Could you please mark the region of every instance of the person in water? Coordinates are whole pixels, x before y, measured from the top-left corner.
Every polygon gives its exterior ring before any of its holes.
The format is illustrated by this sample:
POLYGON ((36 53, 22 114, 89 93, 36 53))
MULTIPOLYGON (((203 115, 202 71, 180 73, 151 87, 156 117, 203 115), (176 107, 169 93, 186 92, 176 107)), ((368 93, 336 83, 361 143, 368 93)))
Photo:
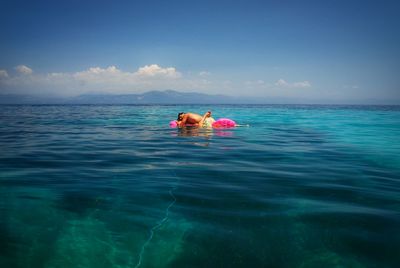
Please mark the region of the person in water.
POLYGON ((212 123, 216 121, 211 116, 211 111, 208 111, 202 116, 198 114, 194 113, 184 113, 182 112, 178 114, 178 117, 176 121, 177 121, 178 127, 183 127, 187 125, 185 124, 189 124, 195 126, 207 128, 211 128, 212 127, 212 123))

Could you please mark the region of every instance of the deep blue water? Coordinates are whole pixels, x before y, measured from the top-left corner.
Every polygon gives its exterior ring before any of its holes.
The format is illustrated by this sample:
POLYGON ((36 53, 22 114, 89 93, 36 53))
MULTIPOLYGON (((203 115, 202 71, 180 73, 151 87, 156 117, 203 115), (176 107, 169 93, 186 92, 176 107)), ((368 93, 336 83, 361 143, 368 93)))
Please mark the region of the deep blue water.
POLYGON ((0 106, 0 267, 303 267, 400 267, 400 108, 380 106, 192 106, 0 106), (167 124, 181 111, 203 112, 212 109, 214 117, 229 117, 246 126, 228 130, 169 129, 167 124))

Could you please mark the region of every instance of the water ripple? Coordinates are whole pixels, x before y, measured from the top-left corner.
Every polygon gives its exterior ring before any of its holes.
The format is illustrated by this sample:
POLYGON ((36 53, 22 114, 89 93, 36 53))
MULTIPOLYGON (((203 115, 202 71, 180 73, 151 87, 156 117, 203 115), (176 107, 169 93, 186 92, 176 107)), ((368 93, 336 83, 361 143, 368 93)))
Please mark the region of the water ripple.
POLYGON ((250 126, 228 130, 168 129, 167 122, 182 110, 203 111, 206 107, 196 106, 4 106, 0 112, 0 214, 0 242, 4 250, 0 258, 0 266, 9 267, 133 267, 137 265, 145 267, 295 267, 336 267, 338 263, 345 267, 395 267, 400 260, 396 250, 400 242, 398 227, 400 223, 400 110, 395 107, 269 106, 215 106, 213 114, 234 118, 241 124, 250 126))

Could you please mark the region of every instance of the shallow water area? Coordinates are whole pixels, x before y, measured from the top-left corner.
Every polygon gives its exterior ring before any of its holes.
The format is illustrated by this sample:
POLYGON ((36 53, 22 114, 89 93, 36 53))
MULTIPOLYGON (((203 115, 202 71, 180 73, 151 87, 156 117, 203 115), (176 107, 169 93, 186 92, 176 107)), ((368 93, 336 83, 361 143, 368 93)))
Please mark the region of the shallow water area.
POLYGON ((400 243, 400 108, 395 106, 345 106, 223 105, 210 107, 199 105, 175 106, 72 105, 46 106, 1 106, 0 115, 0 244, 0 267, 398 267, 400 263, 399 249, 400 243), (231 118, 243 126, 230 129, 169 128, 168 123, 181 111, 203 112, 211 109, 215 118, 231 118))

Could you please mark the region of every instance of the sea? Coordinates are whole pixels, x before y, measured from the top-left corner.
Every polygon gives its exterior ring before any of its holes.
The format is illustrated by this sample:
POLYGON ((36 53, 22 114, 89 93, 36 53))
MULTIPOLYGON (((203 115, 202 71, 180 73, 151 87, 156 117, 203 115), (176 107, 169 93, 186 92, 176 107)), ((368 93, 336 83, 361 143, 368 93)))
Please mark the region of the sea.
POLYGON ((2 105, 0 109, 0 267, 120 267, 283 267, 316 268, 339 267, 400 267, 400 106, 237 105, 2 105), (169 122, 175 119, 178 112, 194 112, 202 114, 209 110, 214 118, 231 118, 237 122, 237 127, 228 129, 169 128, 169 122))

